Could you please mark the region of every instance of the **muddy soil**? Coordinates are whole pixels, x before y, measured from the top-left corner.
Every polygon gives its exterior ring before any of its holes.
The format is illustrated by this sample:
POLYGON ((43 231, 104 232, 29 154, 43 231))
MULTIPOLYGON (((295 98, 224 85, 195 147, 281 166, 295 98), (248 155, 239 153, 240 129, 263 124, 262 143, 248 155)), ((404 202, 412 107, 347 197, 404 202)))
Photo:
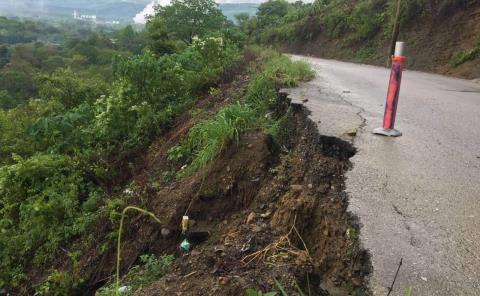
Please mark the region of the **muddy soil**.
MULTIPOLYGON (((135 205, 152 212, 162 221, 161 225, 140 214, 130 213, 126 220, 121 249, 121 274, 125 275, 131 267, 139 263, 139 257, 144 254, 164 255, 173 254, 177 258, 168 274, 150 286, 139 291, 134 295, 244 295, 248 287, 263 292, 283 290, 292 295, 331 295, 369 295, 366 282, 370 269, 368 254, 359 247, 357 222, 347 213, 348 198, 344 190, 344 173, 352 167, 348 159, 355 154, 355 149, 348 143, 338 139, 320 136, 302 107, 293 105, 283 110, 288 113, 278 137, 273 138, 261 130, 253 130, 242 136, 240 140, 230 143, 223 153, 205 169, 191 176, 178 179, 171 177, 183 167, 184 163, 167 160, 167 151, 178 143, 201 117, 187 114, 179 120, 170 132, 154 143, 143 157, 133 179, 128 186, 131 196, 125 204, 119 204, 116 209, 120 211, 127 205, 135 205), (187 253, 181 252, 179 246, 184 237, 181 232, 181 219, 186 214, 192 222, 188 236, 193 248, 187 253), (208 235, 202 237, 194 236, 199 233, 208 235)), ((116 229, 108 218, 118 221, 118 217, 109 216, 100 220, 89 237, 80 238, 71 249, 80 250, 82 255, 74 262, 61 254, 52 268, 69 271, 72 277, 84 279, 77 295, 94 295, 96 290, 114 280, 116 256, 115 247, 116 229)), ((202 100, 198 105, 207 117, 236 95, 229 90, 244 89, 249 77, 241 77, 236 84, 224 88, 221 97, 202 100)), ((36 281, 41 282, 41 272, 36 281)))
MULTIPOLYGON (((457 66, 452 63, 457 54, 476 48, 480 41, 480 4, 475 4, 468 10, 459 10, 439 16, 425 16, 409 23, 401 28, 399 39, 406 42, 407 69, 424 71, 469 79, 480 79, 480 55, 474 59, 457 66)), ((304 55, 309 55, 317 57, 364 63, 382 66, 386 65, 389 47, 389 39, 384 37, 383 30, 370 39, 353 43, 346 36, 342 39, 332 39, 327 36, 317 22, 307 22, 303 30, 315 36, 314 40, 303 42, 292 42, 279 47, 284 51, 304 55)))
POLYGON ((244 295, 246 289, 251 288, 265 292, 279 290, 279 283, 289 295, 299 295, 300 290, 307 295, 351 295, 355 293, 367 294, 366 280, 370 267, 367 253, 359 248, 357 226, 346 210, 348 201, 344 189, 344 172, 350 168, 349 157, 353 156, 355 150, 349 144, 336 139, 320 137, 302 109, 292 112, 285 129, 289 131, 283 139, 275 141, 260 130, 248 132, 238 143, 232 143, 216 161, 202 173, 174 182, 158 191, 153 188, 143 188, 142 192, 149 192, 150 208, 164 223, 160 226, 133 217, 122 248, 124 272, 144 253, 163 254, 175 254, 177 258, 170 272, 163 278, 149 287, 139 291, 134 295, 244 295), (182 215, 188 215, 194 222, 190 230, 195 233, 210 233, 206 241, 191 239, 193 246, 189 253, 180 252, 179 245, 183 238, 180 228, 182 215), (161 235, 161 228, 169 230, 170 234, 167 238, 161 235))

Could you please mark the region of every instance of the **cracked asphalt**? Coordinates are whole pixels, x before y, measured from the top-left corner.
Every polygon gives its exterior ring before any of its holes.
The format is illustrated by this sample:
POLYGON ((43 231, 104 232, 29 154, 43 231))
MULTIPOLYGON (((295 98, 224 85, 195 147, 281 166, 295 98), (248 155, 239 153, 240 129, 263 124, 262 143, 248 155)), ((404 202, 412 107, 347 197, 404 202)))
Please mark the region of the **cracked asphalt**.
POLYGON ((480 83, 408 70, 404 73, 398 110, 396 127, 405 134, 399 138, 387 138, 373 135, 370 131, 382 125, 389 73, 385 68, 298 56, 293 56, 311 64, 317 75, 314 80, 288 91, 292 100, 304 104, 311 112, 311 118, 316 122, 321 134, 338 137, 353 142, 359 152, 352 158, 353 168, 347 175, 346 187, 350 197, 349 210, 358 217, 362 226, 360 238, 363 245, 371 253, 373 269, 370 284, 373 295, 386 295, 402 257, 403 263, 391 295, 404 295, 407 288, 412 287, 412 295, 480 295, 480 83), (356 128, 359 132, 353 138, 345 133, 356 128))

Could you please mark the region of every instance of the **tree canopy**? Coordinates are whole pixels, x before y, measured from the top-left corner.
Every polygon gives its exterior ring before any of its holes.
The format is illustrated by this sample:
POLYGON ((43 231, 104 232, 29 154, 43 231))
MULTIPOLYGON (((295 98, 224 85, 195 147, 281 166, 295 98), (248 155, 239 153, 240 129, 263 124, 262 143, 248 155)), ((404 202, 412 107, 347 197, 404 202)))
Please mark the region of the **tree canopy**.
POLYGON ((214 0, 173 0, 169 6, 160 6, 156 8, 157 12, 152 21, 157 18, 160 18, 163 22, 166 31, 174 37, 190 44, 195 36, 202 37, 209 33, 209 32, 221 30, 228 22, 226 18, 220 10, 214 0))

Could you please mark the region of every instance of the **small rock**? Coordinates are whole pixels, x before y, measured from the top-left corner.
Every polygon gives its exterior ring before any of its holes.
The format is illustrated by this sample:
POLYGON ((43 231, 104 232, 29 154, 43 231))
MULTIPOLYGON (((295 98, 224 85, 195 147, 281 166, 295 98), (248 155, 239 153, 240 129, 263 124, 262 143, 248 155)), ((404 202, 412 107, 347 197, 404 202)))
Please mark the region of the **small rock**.
POLYGON ((353 137, 357 135, 358 131, 358 129, 357 128, 353 128, 348 130, 344 133, 346 134, 353 137))
POLYGON ((168 238, 170 236, 171 232, 168 228, 162 228, 161 230, 161 234, 163 238, 168 238))
POLYGON ((425 277, 421 277, 422 280, 426 282, 427 282, 427 278, 425 277))
POLYGON ((134 191, 132 189, 128 188, 126 189, 125 189, 123 193, 127 195, 133 196, 134 195, 134 191))
POLYGON ((266 218, 270 217, 270 216, 272 213, 270 210, 260 215, 262 218, 266 218))
POLYGON ((118 292, 122 294, 127 293, 131 291, 131 287, 129 286, 123 286, 119 288, 118 291, 118 292))
POLYGON ((296 191, 301 191, 303 190, 303 186, 301 185, 291 185, 291 190, 296 191))
POLYGON ((262 227, 261 227, 257 225, 255 225, 252 229, 252 230, 254 233, 258 233, 262 231, 262 227))
POLYGON ((192 250, 190 254, 191 254, 191 256, 195 257, 196 256, 200 256, 201 254, 202 253, 198 250, 192 250))
POLYGON ((229 278, 225 277, 219 277, 219 282, 221 285, 225 285, 229 283, 230 279, 229 281, 229 278))
POLYGON ((252 224, 255 220, 256 218, 256 214, 253 212, 252 212, 247 216, 246 223, 248 224, 252 224))
POLYGON ((308 188, 311 189, 313 188, 313 184, 309 183, 311 184, 308 184, 308 188))
POLYGON ((214 248, 214 252, 218 254, 221 254, 225 252, 225 247, 223 246, 215 246, 214 248))
POLYGON ((231 169, 230 166, 227 166, 226 169, 227 172, 230 172, 231 169))
POLYGON ((329 233, 327 229, 323 231, 324 236, 328 236, 329 233))
POLYGON ((258 183, 260 181, 260 177, 257 177, 253 179, 252 178, 251 182, 258 183))
POLYGON ((248 143, 247 148, 251 149, 249 148, 253 148, 253 144, 249 144, 248 143))

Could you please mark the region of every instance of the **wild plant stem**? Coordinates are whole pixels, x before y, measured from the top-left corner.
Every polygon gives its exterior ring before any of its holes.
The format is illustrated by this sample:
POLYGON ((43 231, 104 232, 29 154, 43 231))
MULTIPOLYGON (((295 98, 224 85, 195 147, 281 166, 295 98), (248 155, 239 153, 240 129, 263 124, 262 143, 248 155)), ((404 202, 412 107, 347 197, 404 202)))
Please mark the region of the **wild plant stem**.
POLYGON ((116 274, 115 295, 118 296, 120 292, 119 293, 120 285, 120 274, 121 252, 121 240, 123 229, 124 220, 126 216, 127 211, 130 210, 134 210, 149 216, 157 222, 161 224, 161 222, 154 214, 150 212, 137 207, 132 206, 128 206, 122 211, 117 241, 117 248, 116 269, 116 274))

